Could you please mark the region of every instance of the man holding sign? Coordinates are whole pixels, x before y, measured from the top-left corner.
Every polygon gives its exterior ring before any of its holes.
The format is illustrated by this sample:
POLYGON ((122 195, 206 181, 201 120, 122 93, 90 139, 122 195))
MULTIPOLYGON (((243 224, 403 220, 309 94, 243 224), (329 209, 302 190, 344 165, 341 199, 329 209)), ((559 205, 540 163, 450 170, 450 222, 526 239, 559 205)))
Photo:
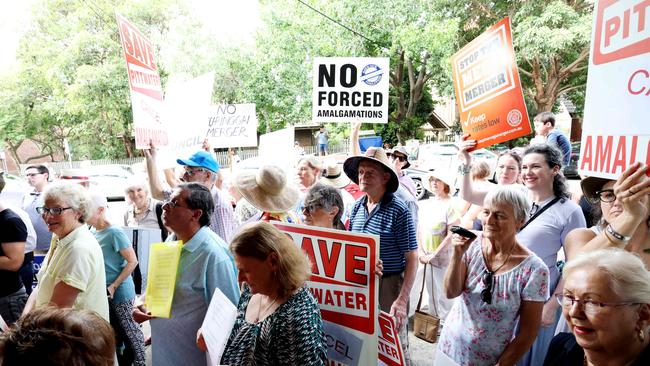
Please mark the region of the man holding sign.
POLYGON ((405 358, 409 365, 407 327, 407 306, 411 289, 414 281, 418 263, 415 227, 411 214, 405 203, 394 195, 399 185, 398 177, 382 148, 369 148, 364 156, 349 157, 344 164, 345 173, 367 195, 357 201, 352 210, 350 224, 351 231, 373 234, 380 236, 380 257, 385 267, 380 281, 379 292, 380 308, 395 318, 405 358))
POLYGON ((239 293, 234 262, 225 242, 209 229, 210 216, 214 208, 210 191, 200 184, 191 183, 178 186, 163 206, 162 220, 174 233, 166 241, 180 240, 184 243, 175 287, 170 319, 157 318, 151 319, 153 365, 197 365, 206 364, 206 355, 195 346, 196 334, 202 323, 215 290, 218 287, 235 306, 239 300, 239 293))

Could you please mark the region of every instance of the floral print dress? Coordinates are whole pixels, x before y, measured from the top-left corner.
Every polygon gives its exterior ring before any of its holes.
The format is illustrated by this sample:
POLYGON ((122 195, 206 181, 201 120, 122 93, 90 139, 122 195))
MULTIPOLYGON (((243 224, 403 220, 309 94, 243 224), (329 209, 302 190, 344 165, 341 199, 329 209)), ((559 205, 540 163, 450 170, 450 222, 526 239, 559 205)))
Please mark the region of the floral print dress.
POLYGON ((438 345, 438 351, 443 353, 460 365, 472 366, 487 365, 494 365, 513 337, 520 312, 521 301, 532 301, 545 302, 549 295, 549 270, 540 258, 532 254, 511 270, 493 276, 492 304, 486 304, 481 299, 480 293, 486 287, 481 280, 487 269, 481 250, 481 235, 470 246, 462 258, 467 266, 467 276, 464 290, 460 297, 460 301, 455 302, 446 320, 438 345))

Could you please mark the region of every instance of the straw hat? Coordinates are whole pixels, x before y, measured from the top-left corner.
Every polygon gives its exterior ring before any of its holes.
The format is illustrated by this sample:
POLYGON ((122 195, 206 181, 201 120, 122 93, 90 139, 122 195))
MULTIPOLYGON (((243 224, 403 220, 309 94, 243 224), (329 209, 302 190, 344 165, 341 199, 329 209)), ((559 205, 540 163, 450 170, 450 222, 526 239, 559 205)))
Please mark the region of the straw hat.
POLYGON ((606 183, 614 180, 610 179, 590 176, 582 179, 580 184, 584 195, 590 202, 595 203, 599 203, 599 198, 596 192, 601 189, 606 183))
POLYGON ((256 208, 262 211, 275 213, 288 211, 297 205, 299 200, 299 193, 298 189, 288 184, 284 171, 279 167, 271 165, 265 165, 255 172, 245 171, 236 176, 234 184, 244 198, 256 208))
POLYGON ((433 178, 437 179, 448 185, 452 193, 455 187, 456 175, 452 173, 440 171, 429 171, 425 177, 424 184, 426 190, 433 192, 430 181, 432 177, 433 178))
POLYGON ((358 168, 361 161, 371 161, 379 163, 387 169, 390 173, 390 179, 387 184, 386 191, 393 193, 398 189, 399 185, 398 177, 392 165, 388 159, 385 151, 383 148, 375 147, 369 147, 364 156, 354 156, 347 159, 346 160, 343 167, 346 174, 355 184, 359 184, 358 175, 358 168))
POLYGON ((343 173, 341 165, 334 160, 330 159, 325 162, 325 175, 318 180, 325 185, 331 186, 335 188, 342 188, 350 184, 350 179, 343 173))

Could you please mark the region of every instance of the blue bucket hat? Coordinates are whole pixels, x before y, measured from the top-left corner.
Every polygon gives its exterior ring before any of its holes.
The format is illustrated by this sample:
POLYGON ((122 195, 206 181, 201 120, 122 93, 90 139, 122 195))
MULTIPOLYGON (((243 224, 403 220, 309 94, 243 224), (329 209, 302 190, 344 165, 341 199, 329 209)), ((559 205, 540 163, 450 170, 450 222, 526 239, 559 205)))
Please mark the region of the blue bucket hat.
POLYGON ((199 151, 194 154, 188 159, 177 159, 177 163, 181 165, 193 167, 200 167, 205 168, 211 171, 216 173, 220 167, 218 163, 214 158, 211 153, 204 151, 199 151))

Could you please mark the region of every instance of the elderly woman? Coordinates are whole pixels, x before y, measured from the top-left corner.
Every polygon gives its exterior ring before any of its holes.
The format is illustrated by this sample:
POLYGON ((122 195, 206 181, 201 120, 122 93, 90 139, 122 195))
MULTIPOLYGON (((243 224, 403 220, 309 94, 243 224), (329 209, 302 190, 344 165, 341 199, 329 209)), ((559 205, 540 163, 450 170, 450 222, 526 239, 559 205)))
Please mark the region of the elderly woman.
POLYGON ((563 315, 573 333, 561 333, 553 339, 544 365, 588 365, 592 366, 611 365, 627 365, 638 366, 650 364, 650 274, 645 268, 643 261, 636 255, 620 249, 613 248, 598 250, 580 255, 567 263, 563 270, 564 284, 563 292, 556 297, 562 308, 563 315))
MULTIPOLYGON (((427 213, 421 217, 418 226, 419 260, 421 264, 431 264, 426 269, 425 277, 429 296, 429 312, 435 311, 440 318, 444 320, 454 302, 446 297, 442 288, 442 284, 449 261, 449 250, 444 248, 438 250, 443 240, 447 237, 449 228, 454 225, 458 225, 461 217, 460 210, 462 203, 458 198, 451 196, 451 187, 453 187, 455 175, 430 172, 425 178, 426 189, 433 193, 431 198, 420 203, 422 211, 427 213)), ((412 305, 416 300, 412 292, 412 305)))
POLYGON ((52 245, 40 268, 37 287, 31 294, 25 307, 24 313, 46 305, 53 305, 61 308, 70 307, 95 311, 105 319, 109 320, 108 302, 106 296, 106 284, 103 257, 101 247, 86 225, 86 221, 91 215, 93 203, 86 189, 76 184, 62 184, 52 186, 44 192, 44 206, 36 208, 53 234, 52 245))
MULTIPOLYGON (((566 245, 566 237, 573 229, 586 227, 585 219, 580 206, 568 199, 570 195, 566 181, 561 171, 562 163, 562 153, 555 147, 545 144, 529 146, 523 153, 521 177, 525 187, 517 188, 525 192, 532 204, 531 217, 522 227, 517 234, 517 240, 542 259, 549 269, 550 277, 549 289, 551 294, 562 287, 559 270, 556 265, 558 252, 566 245)), ((542 364, 551 340, 554 335, 559 314, 559 306, 555 300, 549 299, 545 304, 538 338, 531 348, 518 364, 523 365, 536 366, 542 364)), ((481 204, 480 198, 485 196, 485 192, 477 192, 473 190, 471 179, 466 175, 462 178, 461 193, 462 198, 476 204, 481 204)), ((475 144, 466 142, 461 150, 465 151, 475 144)), ((468 171, 466 166, 461 166, 461 175, 468 171)))
POLYGON ((650 180, 643 178, 648 168, 637 163, 631 166, 616 180, 594 177, 588 177, 580 181, 584 196, 593 204, 596 210, 603 213, 599 223, 589 228, 574 229, 567 237, 567 259, 572 259, 578 252, 586 252, 603 248, 616 247, 623 248, 640 256, 649 270, 650 268, 650 254, 648 244, 650 240, 650 212, 649 208, 650 180))
POLYGON ((297 167, 298 172, 297 175, 299 186, 300 192, 305 192, 313 185, 317 182, 319 178, 322 174, 322 165, 321 161, 317 158, 313 156, 306 156, 301 158, 298 162, 297 167))
POLYGON ((311 274, 309 262, 305 254, 285 235, 267 222, 259 222, 245 227, 233 238, 230 248, 234 256, 240 282, 244 285, 238 308, 238 315, 221 360, 221 364, 236 365, 326 365, 326 346, 321 317, 317 302, 304 284, 311 274))
POLYGON ((95 205, 95 210, 87 222, 95 229, 91 231, 99 243, 104 257, 106 281, 111 323, 120 341, 126 341, 129 350, 126 363, 138 365, 145 365, 144 337, 142 332, 132 316, 135 297, 135 286, 131 274, 137 265, 136 255, 128 238, 120 227, 112 224, 106 218, 106 212, 108 204, 106 198, 100 194, 94 192, 91 196, 95 205))
POLYGON ((62 309, 46 306, 31 312, 22 317, 15 326, 0 335, 0 352, 2 365, 39 365, 62 366, 78 365, 95 366, 114 366, 115 344, 112 329, 107 321, 92 311, 66 308, 62 309))
POLYGON ((517 231, 526 221, 530 205, 526 197, 519 189, 505 186, 494 189, 487 195, 483 205, 482 220, 484 231, 474 240, 462 237, 457 234, 453 234, 451 259, 444 281, 446 295, 450 298, 461 297, 454 304, 446 320, 437 348, 436 364, 441 364, 450 359, 460 365, 514 365, 531 346, 539 329, 543 305, 548 297, 549 271, 543 261, 520 243, 516 237, 517 231), (513 337, 518 324, 518 333, 513 337))
POLYGON ((137 227, 155 229, 161 229, 162 240, 165 240, 168 234, 167 230, 162 223, 161 214, 162 216, 162 203, 152 198, 149 192, 149 185, 145 182, 141 180, 130 180, 125 190, 126 195, 131 203, 128 205, 124 214, 124 225, 130 227, 137 227))
POLYGON ((302 212, 305 217, 304 223, 308 225, 341 230, 346 230, 345 226, 341 220, 344 210, 344 206, 342 197, 338 189, 333 187, 317 183, 309 189, 305 198, 302 208, 302 212))

